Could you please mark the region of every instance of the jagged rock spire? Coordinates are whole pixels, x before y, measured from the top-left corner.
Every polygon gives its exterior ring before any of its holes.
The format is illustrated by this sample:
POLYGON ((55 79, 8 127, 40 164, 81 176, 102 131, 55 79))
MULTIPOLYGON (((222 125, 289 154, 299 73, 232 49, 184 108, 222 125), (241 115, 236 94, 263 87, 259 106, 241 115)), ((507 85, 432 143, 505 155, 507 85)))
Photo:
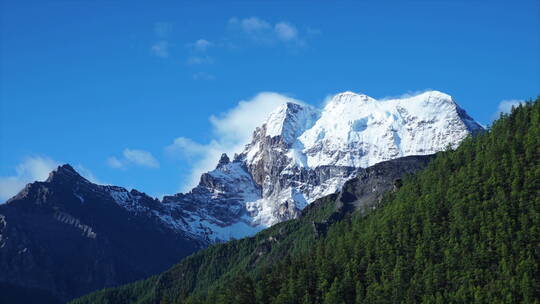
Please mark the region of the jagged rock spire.
POLYGON ((50 173, 48 179, 45 181, 50 182, 66 181, 81 180, 85 180, 72 166, 68 164, 65 164, 60 166, 56 169, 50 173))
POLYGON ((230 163, 230 160, 227 154, 225 153, 224 152, 221 156, 217 166, 217 168, 219 168, 230 163))

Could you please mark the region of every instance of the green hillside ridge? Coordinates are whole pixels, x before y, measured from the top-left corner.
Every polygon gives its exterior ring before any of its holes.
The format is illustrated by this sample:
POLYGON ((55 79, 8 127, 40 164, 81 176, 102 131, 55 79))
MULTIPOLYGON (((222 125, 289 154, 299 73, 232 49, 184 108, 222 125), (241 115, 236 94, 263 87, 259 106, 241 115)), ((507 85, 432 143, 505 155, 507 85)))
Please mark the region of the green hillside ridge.
POLYGON ((540 303, 540 179, 540 103, 538 99, 514 109, 510 115, 503 114, 486 133, 465 140, 457 150, 439 153, 426 169, 405 179, 398 191, 390 191, 374 211, 353 213, 328 222, 323 234, 314 234, 314 222, 323 222, 336 214, 335 204, 338 194, 325 198, 307 210, 304 217, 276 225, 252 237, 213 246, 186 258, 163 274, 124 286, 97 292, 76 300, 71 303, 540 303))
POLYGON ((196 290, 204 290, 212 286, 219 286, 230 279, 245 271, 256 272, 271 266, 287 256, 294 255, 307 251, 315 241, 312 225, 313 221, 321 222, 334 212, 335 194, 318 201, 318 208, 311 208, 302 219, 279 223, 259 233, 254 237, 231 241, 221 244, 217 244, 186 258, 163 274, 116 288, 105 289, 73 301, 70 303, 161 303, 160 297, 171 297, 171 295, 164 295, 164 293, 171 293, 176 297, 184 297, 196 290), (258 252, 268 251, 263 256, 265 261, 257 260, 258 252))

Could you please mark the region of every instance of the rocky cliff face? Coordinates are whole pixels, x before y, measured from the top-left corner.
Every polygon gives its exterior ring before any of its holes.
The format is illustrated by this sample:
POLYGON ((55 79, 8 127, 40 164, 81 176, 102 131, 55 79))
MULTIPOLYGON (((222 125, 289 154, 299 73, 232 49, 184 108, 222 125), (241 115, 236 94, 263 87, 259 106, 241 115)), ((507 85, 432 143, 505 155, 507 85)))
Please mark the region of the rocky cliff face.
MULTIPOLYGON (((426 167, 429 162, 436 156, 433 155, 426 155, 422 156, 408 156, 378 163, 365 169, 359 169, 355 178, 350 179, 343 185, 342 189, 333 195, 328 196, 327 198, 336 197, 333 201, 334 212, 321 222, 313 222, 313 228, 316 237, 324 235, 329 225, 343 219, 343 217, 355 211, 358 211, 364 214, 368 211, 377 208, 380 204, 385 194, 390 191, 395 191, 402 186, 402 179, 408 174, 412 174, 426 167)), ((314 209, 319 208, 321 204, 327 204, 333 200, 321 199, 315 201, 303 209, 300 216, 304 216, 314 209)))
POLYGON ((170 228, 154 213, 163 208, 162 203, 134 190, 130 192, 120 187, 95 185, 84 179, 67 164, 52 172, 47 181, 31 183, 16 196, 0 206, 0 282, 8 282, 13 285, 47 291, 63 301, 104 287, 113 286, 144 278, 166 269, 181 258, 201 248, 204 244, 186 234, 170 228))

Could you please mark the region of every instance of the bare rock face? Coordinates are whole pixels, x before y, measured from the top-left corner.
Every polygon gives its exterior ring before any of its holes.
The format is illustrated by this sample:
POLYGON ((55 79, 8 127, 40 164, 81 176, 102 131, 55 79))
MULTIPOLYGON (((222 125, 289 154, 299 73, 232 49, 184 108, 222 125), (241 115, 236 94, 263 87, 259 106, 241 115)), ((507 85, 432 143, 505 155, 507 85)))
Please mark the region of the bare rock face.
POLYGON ((248 202, 246 206, 254 218, 254 223, 268 226, 280 221, 296 217, 301 209, 316 199, 340 190, 344 183, 358 174, 358 169, 369 167, 380 162, 410 155, 428 155, 445 149, 449 146, 456 147, 466 136, 481 131, 482 127, 471 118, 446 94, 435 91, 404 99, 378 101, 370 97, 349 92, 337 94, 321 111, 308 106, 291 103, 286 104, 271 114, 266 123, 255 131, 252 140, 235 160, 244 162, 255 181, 262 189, 262 198, 255 202, 248 202))
MULTIPOLYGON (((389 191, 394 191, 401 186, 402 178, 407 174, 412 174, 426 167, 430 160, 434 158, 434 155, 426 155, 422 156, 409 156, 382 162, 365 169, 359 169, 355 178, 350 179, 345 183, 340 191, 326 198, 331 198, 330 204, 333 200, 334 210, 326 219, 321 222, 312 222, 313 233, 316 239, 325 235, 329 226, 334 223, 341 220, 347 215, 355 211, 365 213, 369 210, 375 209, 381 202, 384 195, 389 191)), ((322 204, 328 204, 327 200, 317 200, 304 209, 300 215, 301 216, 308 214, 311 209, 317 208, 322 204)))
POLYGON ((261 198, 261 188, 253 179, 243 162, 237 161, 230 162, 226 155, 222 155, 221 159, 215 170, 202 175, 198 186, 187 193, 163 197, 163 204, 168 207, 162 217, 167 218, 171 225, 195 238, 207 243, 221 242, 234 238, 239 238, 256 233, 260 228, 252 225, 250 216, 245 206, 245 201, 253 201, 261 198))

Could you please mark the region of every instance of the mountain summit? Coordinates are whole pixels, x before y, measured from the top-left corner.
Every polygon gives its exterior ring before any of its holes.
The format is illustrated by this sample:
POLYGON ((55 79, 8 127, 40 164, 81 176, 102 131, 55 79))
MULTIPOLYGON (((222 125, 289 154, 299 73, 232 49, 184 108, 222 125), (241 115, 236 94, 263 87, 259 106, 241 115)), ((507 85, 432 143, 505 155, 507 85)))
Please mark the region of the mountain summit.
POLYGON ((322 109, 296 103, 286 103, 272 112, 264 123, 254 131, 251 141, 231 162, 224 165, 223 157, 215 170, 204 174, 200 184, 186 195, 164 198, 169 202, 178 201, 206 207, 210 201, 216 209, 215 199, 219 198, 219 213, 208 214, 207 208, 199 208, 185 220, 196 228, 193 233, 198 234, 204 231, 204 237, 212 241, 222 240, 228 236, 241 237, 287 219, 295 218, 304 207, 318 198, 338 191, 347 180, 355 177, 359 168, 365 168, 384 161, 412 155, 425 155, 432 154, 450 147, 456 148, 466 136, 483 130, 482 126, 476 122, 448 95, 438 91, 429 91, 418 95, 404 98, 377 100, 366 95, 346 92, 335 95, 322 109), (234 186, 230 186, 230 181, 234 181, 234 186), (208 177, 212 177, 211 184, 208 177))

